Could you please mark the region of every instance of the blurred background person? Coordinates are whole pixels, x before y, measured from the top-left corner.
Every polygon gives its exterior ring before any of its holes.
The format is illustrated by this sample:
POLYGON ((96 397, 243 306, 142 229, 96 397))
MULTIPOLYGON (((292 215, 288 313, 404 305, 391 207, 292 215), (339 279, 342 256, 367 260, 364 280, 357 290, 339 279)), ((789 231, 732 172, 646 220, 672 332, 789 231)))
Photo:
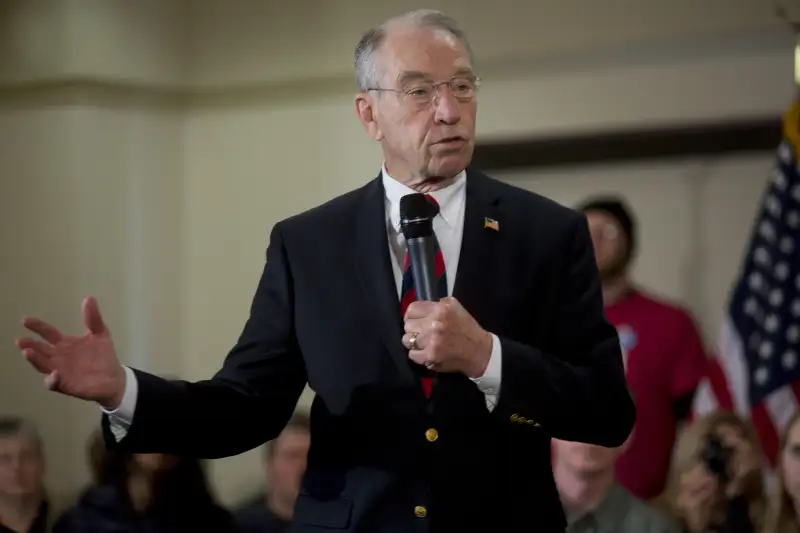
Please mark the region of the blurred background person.
POLYGON ((0 533, 43 533, 49 530, 50 506, 44 485, 45 462, 43 452, 43 444, 34 426, 20 417, 0 418, 0 533))
POLYGON ((278 437, 264 446, 263 460, 266 491, 252 502, 239 510, 235 515, 241 533, 280 533, 289 531, 294 507, 306 467, 307 456, 310 445, 310 420, 306 414, 296 413, 278 437))
POLYGON ((732 412, 720 411, 699 419, 684 428, 678 440, 668 488, 669 505, 687 533, 723 532, 728 533, 758 533, 764 525, 764 492, 762 474, 763 463, 761 451, 752 427, 732 412))
POLYGON ((658 509, 636 498, 615 481, 614 463, 630 441, 618 448, 608 448, 583 443, 555 440, 554 478, 568 520, 567 533, 588 533, 598 531, 606 531, 618 533, 678 533, 680 529, 677 523, 658 509))
POLYGON ((782 437, 776 469, 778 482, 774 492, 770 495, 766 525, 762 533, 800 533, 800 519, 798 513, 800 513, 800 413, 795 413, 787 425, 785 432, 782 437))
POLYGON ((175 533, 208 531, 217 533, 233 533, 237 531, 232 515, 216 502, 208 486, 202 463, 198 460, 162 454, 128 454, 107 450, 103 456, 98 455, 96 435, 89 443, 91 466, 95 470, 96 482, 85 491, 76 504, 56 520, 53 533, 103 533, 120 532, 175 533))
POLYGON ((602 284, 606 316, 617 329, 625 361, 628 386, 636 399, 637 413, 635 429, 629 446, 616 462, 616 476, 621 485, 638 498, 649 500, 661 495, 665 486, 677 430, 680 424, 689 414, 695 390, 706 371, 706 356, 700 333, 691 314, 682 307, 664 300, 635 285, 631 277, 631 266, 638 248, 637 227, 634 216, 623 198, 614 196, 598 196, 586 199, 579 207, 587 216, 602 284))

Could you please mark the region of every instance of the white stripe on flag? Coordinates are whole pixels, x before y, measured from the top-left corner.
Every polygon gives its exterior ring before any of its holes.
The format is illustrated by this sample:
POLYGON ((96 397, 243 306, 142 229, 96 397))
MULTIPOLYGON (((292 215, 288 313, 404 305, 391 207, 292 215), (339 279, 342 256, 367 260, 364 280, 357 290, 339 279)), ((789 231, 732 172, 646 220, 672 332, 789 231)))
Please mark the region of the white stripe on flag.
POLYGON ((749 380, 742 341, 727 312, 722 320, 718 351, 720 355, 720 365, 725 376, 729 391, 732 399, 734 411, 749 420, 751 409, 749 403, 749 380))
POLYGON ((791 386, 784 386, 767 396, 764 402, 773 424, 776 428, 778 435, 782 434, 788 422, 797 411, 798 407, 798 401, 791 386))
POLYGON ((695 396, 693 410, 693 416, 699 418, 717 410, 718 408, 718 403, 709 379, 705 377, 699 385, 695 396))

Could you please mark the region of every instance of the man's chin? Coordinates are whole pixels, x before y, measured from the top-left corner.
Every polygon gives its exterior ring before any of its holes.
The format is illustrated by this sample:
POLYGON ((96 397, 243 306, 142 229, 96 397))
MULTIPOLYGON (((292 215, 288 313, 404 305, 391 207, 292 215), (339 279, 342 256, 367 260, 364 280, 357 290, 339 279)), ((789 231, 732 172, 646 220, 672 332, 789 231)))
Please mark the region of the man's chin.
POLYGON ((460 155, 455 155, 451 156, 437 157, 432 159, 428 167, 429 175, 449 179, 454 177, 467 168, 470 162, 470 159, 460 155))

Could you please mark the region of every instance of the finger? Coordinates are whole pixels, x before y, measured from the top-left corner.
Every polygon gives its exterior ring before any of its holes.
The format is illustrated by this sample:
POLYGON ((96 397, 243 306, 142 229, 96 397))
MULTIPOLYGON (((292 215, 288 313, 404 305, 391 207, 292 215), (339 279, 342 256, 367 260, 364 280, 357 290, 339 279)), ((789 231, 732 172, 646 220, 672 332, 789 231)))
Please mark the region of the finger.
POLYGON ((44 382, 47 389, 53 391, 57 390, 58 386, 59 377, 56 371, 52 371, 45 376, 44 382))
POLYGON ((409 350, 409 359, 418 364, 424 366, 429 363, 429 359, 427 353, 423 350, 409 350))
POLYGON ((434 327, 430 326, 420 330, 411 328, 403 335, 402 340, 403 345, 408 349, 412 349, 411 339, 415 337, 415 348, 423 350, 430 347, 435 341, 440 334, 440 331, 434 327))
POLYGON ((441 321, 428 317, 423 318, 407 319, 404 324, 404 330, 408 333, 415 333, 423 334, 432 331, 441 331, 444 325, 441 321))
POLYGON ((41 373, 46 374, 51 372, 49 359, 41 354, 31 349, 25 349, 22 353, 26 359, 35 369, 41 373))
POLYGON ((447 296, 447 297, 442 298, 441 297, 440 302, 454 308, 454 309, 458 309, 462 308, 461 304, 460 303, 456 298, 451 296, 447 296))
POLYGON ((84 324, 89 331, 94 334, 101 334, 105 332, 106 328, 99 310, 99 305, 94 297, 89 296, 84 299, 82 307, 83 317, 84 324))
POLYGON ((50 343, 32 338, 21 338, 16 340, 17 347, 21 350, 29 349, 39 353, 43 356, 49 358, 55 354, 55 349, 50 343))
MULTIPOLYGON (((402 343, 405 348, 410 350, 411 348, 411 339, 413 338, 413 334, 411 333, 405 333, 402 338, 402 343)), ((419 341, 414 341, 417 342, 419 341)))
POLYGON ((47 341, 52 344, 57 344, 63 337, 62 333, 54 326, 35 317, 25 317, 22 321, 23 327, 37 334, 47 341))
POLYGON ((431 315, 436 310, 438 303, 430 301, 417 300, 408 305, 404 318, 406 320, 424 318, 431 315))

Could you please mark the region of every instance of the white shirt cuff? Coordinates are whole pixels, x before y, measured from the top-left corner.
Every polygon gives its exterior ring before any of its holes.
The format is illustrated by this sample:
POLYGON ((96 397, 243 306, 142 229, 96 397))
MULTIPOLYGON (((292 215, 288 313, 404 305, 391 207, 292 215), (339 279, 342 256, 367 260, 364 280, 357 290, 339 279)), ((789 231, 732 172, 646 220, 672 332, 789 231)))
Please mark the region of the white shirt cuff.
POLYGON ((492 349, 487 367, 483 376, 476 378, 471 378, 482 393, 486 394, 487 406, 491 412, 496 405, 496 401, 500 391, 502 371, 502 349, 500 341, 497 335, 492 334, 492 349))
POLYGON ((138 394, 138 382, 134 373, 129 367, 125 366, 124 369, 126 377, 125 389, 121 403, 115 410, 108 410, 101 407, 104 413, 109 416, 110 429, 118 441, 124 438, 132 422, 136 406, 138 394))

